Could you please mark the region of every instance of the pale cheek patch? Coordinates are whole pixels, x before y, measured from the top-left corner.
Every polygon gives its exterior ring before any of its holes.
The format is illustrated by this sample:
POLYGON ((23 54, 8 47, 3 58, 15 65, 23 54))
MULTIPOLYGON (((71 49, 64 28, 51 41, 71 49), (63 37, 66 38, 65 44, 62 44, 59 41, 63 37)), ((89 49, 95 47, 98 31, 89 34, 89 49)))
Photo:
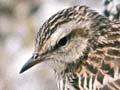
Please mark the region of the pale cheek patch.
MULTIPOLYGON (((82 39, 80 38, 76 40, 73 40, 75 41, 71 43, 65 48, 64 49, 66 50, 63 50, 64 54, 63 52, 64 59, 62 60, 64 60, 68 63, 73 62, 77 62, 75 61, 79 60, 80 56, 83 56, 83 53, 87 46, 87 44, 88 40, 83 38, 82 39), (81 43, 79 43, 80 40, 81 43)), ((61 55, 60 54, 60 56, 61 56, 61 55)))

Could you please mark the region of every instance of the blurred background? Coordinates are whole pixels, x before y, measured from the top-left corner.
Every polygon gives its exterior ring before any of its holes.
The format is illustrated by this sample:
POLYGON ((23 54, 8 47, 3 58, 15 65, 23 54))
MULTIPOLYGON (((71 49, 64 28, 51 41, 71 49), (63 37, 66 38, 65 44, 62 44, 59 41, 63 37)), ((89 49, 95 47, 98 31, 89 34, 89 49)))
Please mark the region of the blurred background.
POLYGON ((21 69, 24 64, 32 55, 34 49, 35 37, 37 32, 42 25, 50 16, 54 14, 58 11, 71 6, 76 5, 86 5, 90 7, 100 13, 110 18, 111 19, 119 19, 120 15, 120 0, 0 0, 0 90, 57 90, 57 87, 53 70, 45 64, 43 63, 40 64, 35 66, 24 73, 23 74, 19 74, 20 69, 21 69))

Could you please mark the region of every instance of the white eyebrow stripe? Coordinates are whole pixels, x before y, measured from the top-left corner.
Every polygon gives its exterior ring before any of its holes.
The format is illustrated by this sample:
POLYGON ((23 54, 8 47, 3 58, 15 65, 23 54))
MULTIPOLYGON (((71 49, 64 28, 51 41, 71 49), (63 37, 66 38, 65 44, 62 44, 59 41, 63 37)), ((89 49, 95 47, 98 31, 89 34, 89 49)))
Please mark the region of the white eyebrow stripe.
POLYGON ((42 50, 42 53, 47 51, 48 50, 49 50, 55 46, 56 44, 57 43, 58 43, 60 39, 70 34, 73 30, 73 21, 72 23, 68 23, 58 27, 56 30, 50 37, 43 46, 41 52, 42 50), (69 25, 69 26, 68 27, 68 25, 69 25))
POLYGON ((60 40, 62 38, 66 36, 70 33, 71 33, 72 29, 66 29, 65 31, 65 28, 59 28, 52 36, 51 34, 51 39, 52 41, 56 41, 56 42, 60 40))

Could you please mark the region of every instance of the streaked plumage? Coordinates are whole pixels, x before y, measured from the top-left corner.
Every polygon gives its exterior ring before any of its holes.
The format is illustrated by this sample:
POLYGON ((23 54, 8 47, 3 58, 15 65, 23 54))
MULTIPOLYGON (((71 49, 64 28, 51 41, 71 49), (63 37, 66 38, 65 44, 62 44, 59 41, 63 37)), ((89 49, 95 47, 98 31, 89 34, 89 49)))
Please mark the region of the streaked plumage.
POLYGON ((35 48, 35 50, 32 58, 26 63, 21 71, 22 72, 26 70, 36 64, 42 62, 46 62, 49 66, 53 68, 56 74, 56 76, 58 87, 59 90, 120 90, 120 22, 118 21, 111 21, 107 18, 101 15, 85 6, 74 6, 67 9, 65 9, 52 16, 49 20, 44 23, 37 34, 35 48))

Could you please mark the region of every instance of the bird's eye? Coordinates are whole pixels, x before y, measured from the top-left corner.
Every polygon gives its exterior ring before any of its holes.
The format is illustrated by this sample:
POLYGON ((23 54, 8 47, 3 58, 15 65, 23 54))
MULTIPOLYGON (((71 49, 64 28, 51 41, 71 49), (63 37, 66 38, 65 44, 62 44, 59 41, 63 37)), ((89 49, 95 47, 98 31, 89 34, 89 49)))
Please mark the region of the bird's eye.
POLYGON ((58 43, 59 46, 63 46, 66 45, 68 39, 69 38, 65 37, 61 39, 58 43))
POLYGON ((67 37, 63 37, 55 46, 54 49, 56 49, 67 44, 69 36, 65 36, 67 37))

